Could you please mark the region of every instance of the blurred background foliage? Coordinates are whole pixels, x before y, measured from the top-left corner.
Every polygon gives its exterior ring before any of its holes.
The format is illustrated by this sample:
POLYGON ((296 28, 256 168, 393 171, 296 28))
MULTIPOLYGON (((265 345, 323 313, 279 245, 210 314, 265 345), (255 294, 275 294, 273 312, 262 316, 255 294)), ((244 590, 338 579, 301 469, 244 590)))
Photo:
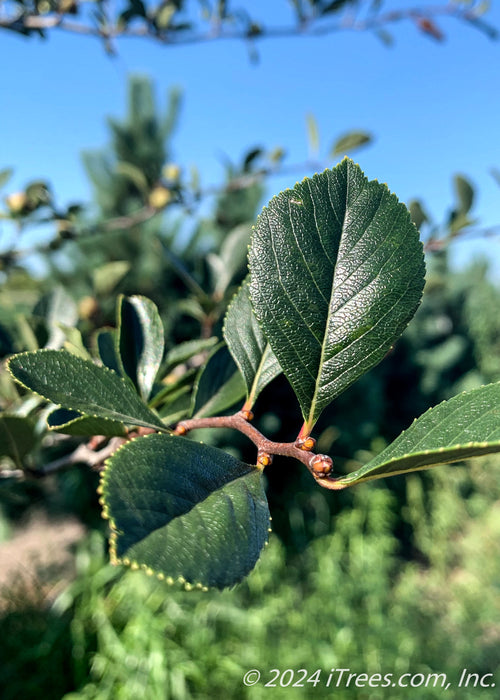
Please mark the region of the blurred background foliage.
MULTIPOLYGON (((141 694, 146 699, 288 696, 290 689, 242 686, 244 670, 273 668, 346 669, 369 673, 444 672, 457 681, 463 668, 479 673, 500 673, 500 512, 500 462, 495 457, 335 493, 321 491, 303 467, 279 457, 267 474, 274 535, 254 573, 232 592, 201 594, 175 591, 140 574, 122 572, 106 564, 105 529, 99 517, 96 474, 82 463, 64 470, 82 439, 46 433, 47 408, 37 397, 24 394, 3 371, 0 381, 2 415, 26 418, 25 452, 14 454, 3 436, 2 478, 0 482, 0 534, 6 541, 33 511, 45 511, 62 523, 69 515, 82 521, 89 534, 76 546, 76 572, 40 569, 34 579, 20 576, 4 586, 0 610, 1 698, 129 699, 141 694), (55 473, 37 478, 49 464, 55 473)), ((272 184, 271 173, 286 167, 284 150, 253 147, 237 162, 226 162, 226 182, 217 189, 204 188, 197 172, 172 159, 172 145, 181 102, 179 90, 170 92, 165 110, 158 108, 150 79, 131 77, 125 119, 109 119, 110 142, 101 150, 82 154, 95 194, 93 203, 76 202, 61 210, 49 182, 30 182, 21 192, 8 192, 8 171, 4 171, 4 215, 19 237, 28 229, 43 229, 49 242, 30 248, 15 244, 1 255, 0 348, 3 356, 40 347, 63 347, 80 354, 95 351, 97 329, 113 326, 117 294, 143 294, 155 300, 165 325, 167 352, 183 341, 220 336, 227 303, 245 275, 250 228, 272 184)), ((317 425, 318 449, 333 456, 336 472, 348 472, 382 448, 430 406, 465 389, 500 379, 500 286, 490 277, 486 260, 455 272, 448 263, 449 245, 473 224, 474 189, 464 175, 454 177, 456 198, 439 223, 432 220, 421 201, 409 205, 427 247, 427 282, 423 302, 413 322, 387 358, 326 410, 317 425)), ((255 425, 273 440, 294 440, 302 419, 289 385, 282 376, 264 391, 256 406, 255 425)), ((195 435, 252 463, 255 451, 241 434, 210 430, 195 435)), ((336 696, 377 699, 387 696, 383 689, 335 689, 336 696)), ((201 356, 182 364, 175 378, 190 383, 201 356)), ((320 686, 293 690, 297 697, 327 697, 332 691, 320 686)), ((337 149, 339 153, 370 142, 367 135, 357 133, 337 149)), ((412 689, 415 698, 440 698, 441 689, 412 689)), ((460 697, 496 697, 494 690, 468 689, 460 697)))

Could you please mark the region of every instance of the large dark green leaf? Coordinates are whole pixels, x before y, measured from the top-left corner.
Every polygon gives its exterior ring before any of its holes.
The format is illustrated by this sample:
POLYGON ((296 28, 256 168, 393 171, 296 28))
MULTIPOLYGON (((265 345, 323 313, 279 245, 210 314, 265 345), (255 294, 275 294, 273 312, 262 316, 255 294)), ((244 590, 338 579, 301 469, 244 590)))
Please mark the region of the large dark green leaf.
POLYGON ((144 404, 129 381, 120 377, 106 367, 100 367, 64 351, 48 350, 41 350, 14 355, 8 362, 8 369, 19 383, 48 400, 65 408, 89 415, 97 416, 128 424, 160 429, 166 428, 158 416, 144 404))
POLYGON ((226 346, 222 345, 213 351, 204 367, 200 372, 195 389, 193 399, 193 417, 197 418, 213 416, 225 412, 239 401, 244 398, 246 393, 245 386, 242 376, 235 364, 226 346))
POLYGON ((424 282, 424 265, 422 247, 406 207, 384 185, 366 179, 359 167, 346 157, 336 168, 307 179, 273 198, 258 219, 250 248, 251 296, 256 315, 270 344, 297 396, 304 416, 306 429, 310 430, 325 407, 344 390, 383 358, 409 322, 419 304, 424 282))
POLYGON ((456 396, 427 411, 382 452, 360 469, 338 480, 338 488, 343 488, 365 481, 424 469, 446 463, 455 462, 478 456, 500 452, 500 383, 490 384, 456 396))
POLYGON ((276 377, 282 370, 261 329, 253 311, 249 294, 249 279, 247 278, 233 298, 226 314, 223 334, 230 352, 244 378, 247 390, 247 398, 246 407, 250 409, 264 387, 276 377))
POLYGON ((0 418, 0 455, 10 457, 18 467, 22 467, 23 458, 28 454, 35 445, 37 440, 34 421, 30 418, 13 415, 3 414, 0 418))
POLYGON ((148 399, 156 376, 162 360, 164 348, 164 335, 162 322, 155 304, 146 297, 137 295, 129 297, 120 297, 118 308, 119 329, 118 338, 119 352, 124 371, 134 382, 144 400, 148 399))
POLYGON ((113 558, 135 568, 140 567, 171 582, 178 580, 193 585, 222 588, 239 582, 253 568, 268 537, 269 513, 263 486, 262 472, 215 448, 174 436, 155 434, 127 443, 108 460, 102 479, 105 515, 109 517, 112 530, 111 553, 113 558))

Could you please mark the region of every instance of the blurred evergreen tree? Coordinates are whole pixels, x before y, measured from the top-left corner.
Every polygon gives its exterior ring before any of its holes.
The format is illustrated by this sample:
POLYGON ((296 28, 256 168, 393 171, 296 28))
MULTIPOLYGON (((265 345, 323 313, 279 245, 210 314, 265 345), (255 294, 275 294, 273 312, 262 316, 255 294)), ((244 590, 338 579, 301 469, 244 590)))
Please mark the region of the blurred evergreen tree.
POLYGON ((226 162, 225 184, 214 198, 212 212, 201 218, 193 211, 202 196, 194 171, 189 182, 184 179, 183 168, 173 161, 171 141, 178 119, 181 99, 178 89, 171 90, 165 113, 161 115, 156 104, 153 82, 147 77, 134 76, 129 79, 127 116, 122 120, 114 118, 108 120, 111 137, 109 145, 102 150, 82 153, 83 163, 95 193, 95 221, 89 224, 89 214, 81 214, 80 222, 94 235, 77 236, 64 247, 64 263, 52 256, 52 275, 78 297, 90 295, 97 302, 88 306, 94 325, 111 322, 116 294, 144 294, 153 299, 160 309, 168 331, 173 332, 171 344, 200 335, 210 335, 223 314, 229 297, 245 273, 246 253, 251 227, 264 194, 259 179, 252 176, 261 149, 253 149, 244 156, 241 166, 226 162))

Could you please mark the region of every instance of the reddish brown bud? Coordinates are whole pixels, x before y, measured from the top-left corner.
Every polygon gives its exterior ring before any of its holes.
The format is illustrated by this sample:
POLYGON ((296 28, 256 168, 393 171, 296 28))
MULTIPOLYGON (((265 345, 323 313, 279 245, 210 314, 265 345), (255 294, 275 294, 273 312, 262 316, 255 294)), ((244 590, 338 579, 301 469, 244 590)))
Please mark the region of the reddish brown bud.
POLYGON ((252 421, 254 417, 254 415, 252 411, 247 409, 242 409, 240 413, 246 421, 252 421))
POLYGON ((307 451, 312 451, 316 444, 316 440, 309 436, 307 437, 298 439, 295 443, 296 447, 302 450, 307 451))
POLYGON ((331 473, 333 466, 332 460, 328 455, 316 455, 310 459, 309 465, 314 475, 318 478, 325 478, 331 473))
POLYGON ((179 423, 174 430, 174 434, 181 436, 186 435, 188 431, 188 430, 184 424, 180 423, 179 423))
POLYGON ((272 462, 272 456, 269 454, 264 452, 260 452, 258 455, 257 459, 257 463, 263 467, 265 467, 269 466, 272 462))
POLYGON ((429 19, 424 17, 416 19, 417 25, 422 32, 431 36, 436 40, 441 41, 445 38, 443 33, 435 23, 429 19))

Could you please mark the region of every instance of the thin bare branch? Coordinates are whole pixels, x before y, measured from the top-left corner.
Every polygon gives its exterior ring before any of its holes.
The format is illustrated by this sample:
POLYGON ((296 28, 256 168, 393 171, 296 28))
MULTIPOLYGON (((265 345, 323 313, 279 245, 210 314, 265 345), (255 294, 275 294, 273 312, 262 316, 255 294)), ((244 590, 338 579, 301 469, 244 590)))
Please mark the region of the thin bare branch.
POLYGON ((228 22, 210 22, 207 29, 189 28, 177 29, 173 26, 161 29, 154 25, 154 15, 144 18, 142 26, 128 26, 115 17, 108 17, 104 26, 67 19, 67 14, 51 13, 41 15, 25 10, 0 18, 0 27, 24 33, 35 30, 56 30, 99 38, 107 41, 123 38, 147 38, 169 47, 228 40, 254 42, 266 39, 328 36, 343 31, 353 31, 358 32, 379 31, 388 26, 403 21, 410 21, 416 24, 418 30, 438 39, 437 29, 430 23, 433 18, 450 17, 470 24, 483 31, 493 39, 496 35, 496 30, 485 23, 474 7, 465 7, 451 1, 447 3, 427 7, 413 6, 382 13, 371 13, 361 18, 347 12, 338 13, 338 19, 328 22, 320 14, 312 15, 287 26, 266 26, 250 19, 240 27, 235 28, 228 22))
POLYGON ((76 464, 85 464, 95 470, 100 470, 103 466, 105 460, 112 455, 123 442, 123 438, 116 437, 111 439, 102 449, 98 450, 93 449, 89 444, 85 443, 80 444, 74 451, 69 454, 45 464, 43 469, 29 470, 28 474, 39 477, 44 477, 66 469, 70 468, 76 464))

